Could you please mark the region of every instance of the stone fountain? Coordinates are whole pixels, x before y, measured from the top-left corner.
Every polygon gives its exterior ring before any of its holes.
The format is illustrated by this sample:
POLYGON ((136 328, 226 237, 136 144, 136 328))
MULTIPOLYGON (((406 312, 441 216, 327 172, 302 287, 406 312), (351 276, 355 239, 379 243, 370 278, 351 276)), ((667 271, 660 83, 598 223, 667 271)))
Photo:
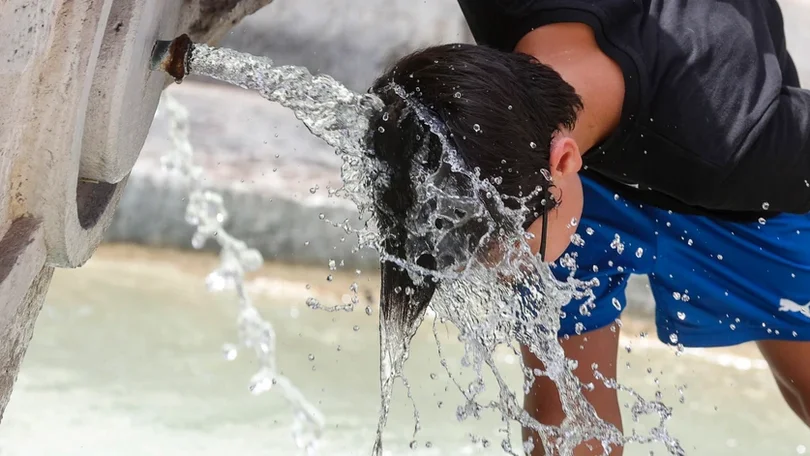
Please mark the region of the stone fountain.
POLYGON ((244 18, 273 0, 54 0, 46 3, 29 0, 6 0, 0 3, 0 186, 0 378, 0 420, 6 406, 52 276, 54 268, 73 268, 85 264, 103 238, 147 135, 163 89, 173 81, 167 74, 150 71, 149 60, 155 41, 186 33, 196 42, 216 42, 244 18))

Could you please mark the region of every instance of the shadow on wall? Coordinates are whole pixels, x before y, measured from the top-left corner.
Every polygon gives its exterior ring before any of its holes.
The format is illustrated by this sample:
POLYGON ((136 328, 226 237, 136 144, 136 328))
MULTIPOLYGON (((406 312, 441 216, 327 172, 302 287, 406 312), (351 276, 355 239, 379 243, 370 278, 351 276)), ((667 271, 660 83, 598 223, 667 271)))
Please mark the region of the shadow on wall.
POLYGON ((451 42, 473 42, 456 0, 346 0, 325 2, 321 0, 276 0, 268 6, 248 17, 218 44, 256 55, 268 56, 280 64, 305 66, 315 73, 329 74, 355 91, 365 91, 376 76, 400 57, 426 46, 451 42))

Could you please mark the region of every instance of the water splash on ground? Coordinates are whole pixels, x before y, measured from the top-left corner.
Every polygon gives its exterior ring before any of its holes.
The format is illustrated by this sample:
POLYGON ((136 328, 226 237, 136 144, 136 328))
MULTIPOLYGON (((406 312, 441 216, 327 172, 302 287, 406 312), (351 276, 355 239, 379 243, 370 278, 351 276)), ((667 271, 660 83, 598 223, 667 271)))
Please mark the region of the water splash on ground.
MULTIPOLYGON (((672 412, 661 403, 647 401, 610 379, 602 378, 606 386, 631 392, 637 399, 633 415, 659 415, 661 424, 646 435, 623 436, 616 427, 599 418, 582 393, 584 387, 572 372, 576 365, 565 357, 557 338, 560 314, 571 299, 587 296, 589 284, 573 281, 557 282, 548 266, 530 253, 521 224, 526 208, 508 209, 491 181, 480 178, 478 171, 467 169, 450 144, 440 122, 399 88, 393 87, 426 126, 425 151, 429 135, 438 138, 442 148, 439 169, 414 166, 412 177, 419 202, 406 222, 412 241, 404 258, 388 256, 382 247, 384 239, 375 229, 373 207, 375 191, 386 185, 386 170, 367 153, 366 139, 371 118, 384 107, 375 95, 354 93, 327 75, 312 75, 303 67, 275 66, 270 59, 251 56, 231 50, 199 45, 194 48, 189 67, 193 74, 208 76, 261 93, 267 99, 290 108, 309 130, 332 146, 343 159, 341 174, 345 185, 329 194, 349 199, 357 205, 361 215, 359 227, 341 226, 358 235, 358 248, 372 248, 380 252, 381 259, 400 265, 417 284, 424 280, 439 280, 441 284, 431 304, 439 319, 457 326, 466 351, 461 363, 474 371, 476 379, 466 386, 456 383, 466 403, 458 407, 458 420, 477 416, 484 408, 498 411, 507 423, 514 420, 538 433, 542 442, 527 442, 528 447, 514 449, 508 432, 501 445, 508 454, 522 454, 523 450, 542 443, 549 454, 569 455, 582 441, 597 440, 607 449, 632 442, 663 441, 672 454, 684 454, 677 441, 667 434, 665 423, 672 412), (537 376, 547 376, 557 385, 566 418, 560 426, 541 425, 520 406, 517 395, 503 379, 492 355, 498 347, 508 346, 517 356, 521 344, 528 347, 546 368, 542 371, 525 369, 525 391, 537 376), (480 403, 478 396, 484 389, 483 373, 488 370, 496 377, 499 401, 480 403), (438 268, 427 269, 416 264, 421 253, 452 252, 444 261, 438 254, 438 268), (471 250, 465 232, 479 231, 478 244, 471 250), (522 305, 527 297, 543 305, 532 313, 522 305), (494 262, 479 253, 494 250, 499 251, 499 261, 494 262), (435 224, 437 214, 450 220, 450 225, 435 224)), ((408 343, 417 328, 399 328, 380 325, 382 405, 373 454, 382 454, 382 431, 385 426, 395 379, 401 379, 411 394, 401 369, 408 356, 408 343)), ((415 411, 415 434, 419 429, 418 415, 415 411)))

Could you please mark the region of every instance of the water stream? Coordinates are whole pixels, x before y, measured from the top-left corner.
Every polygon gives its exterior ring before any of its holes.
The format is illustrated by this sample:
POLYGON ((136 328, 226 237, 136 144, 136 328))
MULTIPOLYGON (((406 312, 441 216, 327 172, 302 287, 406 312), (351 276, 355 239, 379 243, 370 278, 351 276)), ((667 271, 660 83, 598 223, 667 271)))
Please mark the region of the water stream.
MULTIPOLYGON (((318 409, 306 399, 288 378, 282 375, 277 364, 276 345, 276 333, 271 323, 264 319, 254 305, 245 285, 245 273, 261 268, 263 261, 261 254, 227 232, 224 225, 228 217, 221 194, 205 189, 202 168, 193 163, 193 148, 189 139, 189 112, 185 107, 170 96, 164 93, 160 106, 167 111, 170 124, 169 133, 173 147, 162 158, 162 164, 165 170, 172 173, 189 187, 189 194, 185 220, 197 229, 191 241, 194 248, 201 249, 209 239, 215 240, 221 247, 219 266, 206 277, 207 288, 214 292, 235 290, 238 302, 238 332, 240 343, 255 354, 260 367, 250 380, 249 389, 255 396, 276 387, 293 408, 293 436, 298 447, 313 455, 324 427, 324 417, 318 409)), ((231 360, 237 357, 238 348, 227 344, 223 349, 226 358, 231 360)))
MULTIPOLYGON (((648 400, 612 379, 600 377, 607 387, 629 392, 634 398, 633 416, 658 416, 658 424, 644 434, 622 435, 617 428, 598 417, 583 395, 583 386, 572 372, 576 364, 566 358, 556 336, 561 312, 573 297, 588 296, 589 283, 555 281, 548 266, 530 253, 521 224, 525 208, 507 209, 492 183, 464 166, 449 141, 441 123, 399 87, 392 88, 425 126, 424 144, 418 153, 427 154, 429 140, 439 139, 442 154, 437 165, 415 166, 411 176, 419 202, 406 221, 410 242, 404 258, 388 255, 383 248, 385 239, 375 227, 374 199, 387 184, 387 170, 368 153, 366 140, 371 119, 385 107, 375 95, 354 93, 327 75, 312 75, 305 67, 275 66, 271 60, 226 49, 195 45, 189 63, 190 73, 212 77, 259 93, 267 99, 290 108, 312 133, 327 142, 342 157, 342 188, 329 190, 329 195, 353 200, 361 214, 359 221, 331 222, 347 232, 357 234, 357 249, 375 249, 383 260, 395 263, 407 271, 416 285, 430 279, 440 284, 431 304, 434 330, 443 324, 456 326, 465 351, 460 363, 472 371, 474 380, 464 385, 453 380, 450 368, 446 371, 464 399, 455 414, 460 421, 478 417, 483 409, 495 410, 502 416, 504 437, 500 445, 505 453, 519 455, 537 445, 545 446, 547 454, 569 455, 582 441, 597 440, 605 450, 628 443, 662 442, 671 454, 686 454, 666 428, 672 410, 658 400, 648 400), (507 384, 496 363, 495 350, 507 348, 520 358, 519 344, 527 346, 544 363, 545 371, 523 369, 525 390, 537 376, 546 376, 556 383, 567 418, 560 426, 547 426, 536 421, 521 407, 519 390, 507 384), (535 430, 542 442, 525 442, 523 448, 512 448, 511 421, 535 430), (425 252, 453 251, 449 258, 430 270, 416 264, 425 252), (522 309, 520 288, 544 305, 542 312, 530 316, 522 309), (478 396, 486 389, 485 373, 494 375, 499 401, 482 401, 478 396), (501 260, 496 264, 483 260, 479 250, 494 244, 501 246, 501 260), (477 247, 469 251, 467 235, 471 230, 481 232, 477 247), (438 214, 453 222, 448 225, 432 223, 438 214)), ((198 226, 195 246, 212 236, 223 246, 223 265, 209 277, 209 287, 235 286, 241 303, 240 330, 245 345, 254 349, 263 362, 253 382, 255 392, 279 383, 303 423, 316 430, 323 424, 320 415, 277 370, 273 355, 275 339, 272 327, 261 319, 241 286, 241 274, 262 262, 258 254, 227 235, 222 229, 225 213, 217 196, 198 190, 191 195, 188 221, 198 226)), ((382 435, 395 382, 398 378, 411 393, 402 368, 409 355, 409 343, 418 327, 396 327, 381 321, 381 411, 372 454, 382 455, 382 435)), ((169 164, 194 178, 195 170, 182 162, 169 164)), ((418 413, 414 405, 414 441, 420 429, 418 413)), ((180 150, 187 146, 181 141, 176 142, 180 150)), ((316 300, 309 307, 320 308, 316 300)), ((442 357, 443 367, 450 363, 442 357)))

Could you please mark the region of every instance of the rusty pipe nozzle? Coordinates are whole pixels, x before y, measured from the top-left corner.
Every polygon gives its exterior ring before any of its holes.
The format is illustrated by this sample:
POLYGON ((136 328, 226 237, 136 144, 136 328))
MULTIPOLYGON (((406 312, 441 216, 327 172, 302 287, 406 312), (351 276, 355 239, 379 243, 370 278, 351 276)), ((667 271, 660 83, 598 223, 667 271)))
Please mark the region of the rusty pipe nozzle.
POLYGON ((157 41, 153 48, 151 59, 151 69, 164 71, 173 77, 177 83, 181 83, 185 77, 190 73, 190 64, 193 47, 193 43, 187 34, 184 34, 171 41, 157 41))

